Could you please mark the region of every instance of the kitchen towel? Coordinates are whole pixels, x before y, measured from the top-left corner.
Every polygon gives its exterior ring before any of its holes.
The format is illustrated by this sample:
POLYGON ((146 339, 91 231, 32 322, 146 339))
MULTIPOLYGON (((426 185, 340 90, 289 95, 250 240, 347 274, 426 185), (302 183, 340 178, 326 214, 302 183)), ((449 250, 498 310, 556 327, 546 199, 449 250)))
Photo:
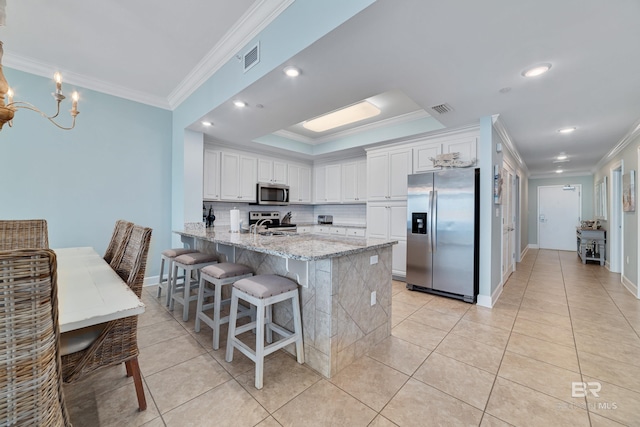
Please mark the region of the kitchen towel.
POLYGON ((240 212, 239 210, 234 208, 234 209, 230 210, 230 226, 231 232, 239 232, 240 212))

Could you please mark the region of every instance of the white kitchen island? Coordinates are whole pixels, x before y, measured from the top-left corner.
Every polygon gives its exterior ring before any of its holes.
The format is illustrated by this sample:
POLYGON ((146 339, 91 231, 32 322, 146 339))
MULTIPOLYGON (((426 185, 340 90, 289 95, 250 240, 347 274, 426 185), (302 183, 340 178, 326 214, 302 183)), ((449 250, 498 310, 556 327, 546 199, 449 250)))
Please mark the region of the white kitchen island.
MULTIPOLYGON (((279 236, 268 236, 234 233, 230 233, 228 227, 214 227, 203 232, 195 231, 176 231, 182 238, 183 242, 202 251, 219 255, 219 261, 235 262, 251 267, 255 274, 277 274, 291 278, 300 284, 305 356, 305 363, 329 379, 375 345, 391 334, 391 285, 392 245, 398 242, 391 240, 344 237, 310 234, 295 234, 279 236)), ((292 330, 292 315, 285 305, 275 306, 274 315, 276 321, 292 330)), ((293 346, 287 350, 293 353, 293 346)))

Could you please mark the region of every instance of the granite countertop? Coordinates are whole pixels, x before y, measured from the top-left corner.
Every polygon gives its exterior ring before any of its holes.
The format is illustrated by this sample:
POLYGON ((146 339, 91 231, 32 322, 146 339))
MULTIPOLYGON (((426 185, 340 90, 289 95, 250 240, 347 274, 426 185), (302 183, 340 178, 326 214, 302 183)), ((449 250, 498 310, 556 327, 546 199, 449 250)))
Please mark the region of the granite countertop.
POLYGON ((366 229, 366 225, 364 224, 351 224, 337 223, 329 224, 307 223, 297 223, 297 226, 313 226, 317 225, 319 226, 334 227, 349 228, 366 229))
POLYGON ((393 240, 313 234, 306 234, 287 233, 283 235, 275 235, 269 236, 255 235, 248 233, 231 233, 229 227, 217 227, 208 229, 204 232, 179 230, 174 232, 182 236, 190 237, 206 241, 228 245, 263 253, 279 256, 285 258, 307 261, 338 257, 348 255, 397 244, 398 240, 393 240))

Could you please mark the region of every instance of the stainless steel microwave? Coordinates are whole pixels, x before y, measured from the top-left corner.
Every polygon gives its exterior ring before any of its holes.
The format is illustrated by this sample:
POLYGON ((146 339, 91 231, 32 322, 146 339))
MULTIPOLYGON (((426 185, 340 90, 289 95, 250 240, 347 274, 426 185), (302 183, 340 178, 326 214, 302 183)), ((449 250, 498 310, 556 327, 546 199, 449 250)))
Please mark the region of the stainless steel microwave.
POLYGON ((257 204, 262 205, 289 205, 289 186, 284 184, 262 183, 257 183, 257 204))

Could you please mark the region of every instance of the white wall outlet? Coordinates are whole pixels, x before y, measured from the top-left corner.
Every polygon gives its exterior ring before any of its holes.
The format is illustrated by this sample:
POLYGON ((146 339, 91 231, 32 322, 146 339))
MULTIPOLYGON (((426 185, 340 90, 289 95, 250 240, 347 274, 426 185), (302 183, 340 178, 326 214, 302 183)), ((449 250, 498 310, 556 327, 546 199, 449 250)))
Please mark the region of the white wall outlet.
POLYGON ((374 306, 376 303, 376 291, 372 291, 371 294, 371 306, 374 306))
POLYGON ((626 259, 626 264, 629 264, 629 256, 627 256, 626 259))
POLYGON ((378 255, 372 255, 370 258, 370 265, 373 265, 378 263, 378 255))

